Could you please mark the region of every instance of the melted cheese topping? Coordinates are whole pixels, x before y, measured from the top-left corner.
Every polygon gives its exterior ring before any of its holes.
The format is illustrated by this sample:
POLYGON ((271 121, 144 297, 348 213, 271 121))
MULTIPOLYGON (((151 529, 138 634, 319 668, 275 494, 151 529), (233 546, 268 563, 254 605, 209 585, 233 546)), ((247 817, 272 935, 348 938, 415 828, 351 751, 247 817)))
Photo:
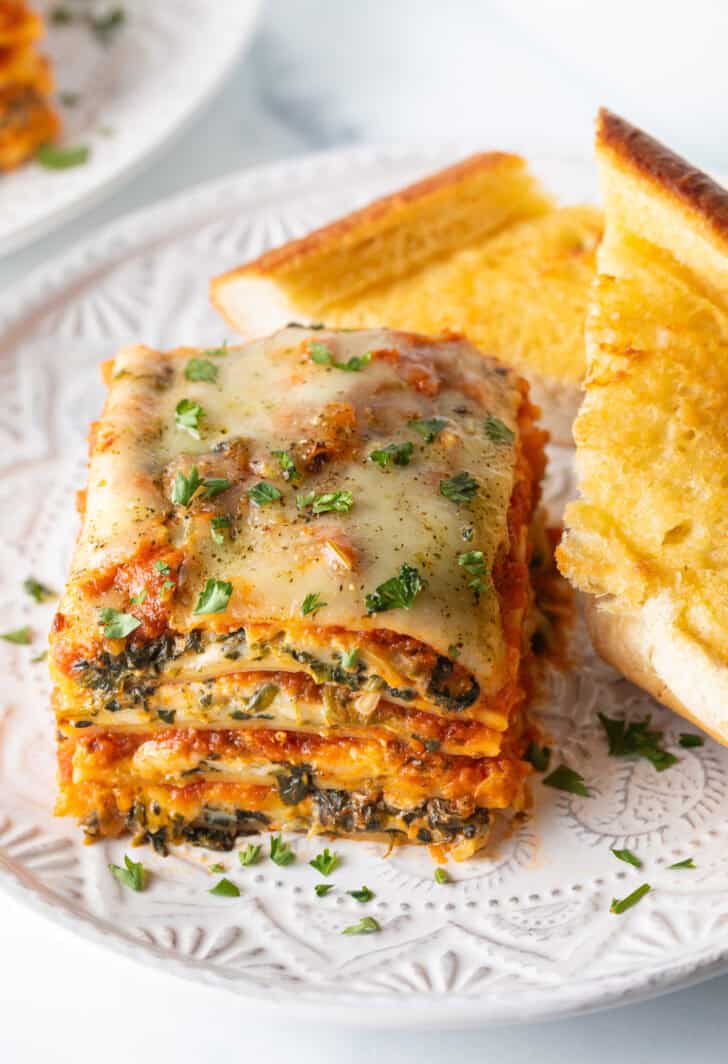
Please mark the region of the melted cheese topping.
POLYGON ((116 654, 125 644, 102 639, 98 609, 106 607, 131 613, 144 622, 132 641, 166 630, 183 633, 200 628, 226 633, 246 625, 274 626, 290 644, 317 629, 320 645, 329 626, 359 633, 384 629, 419 640, 444 655, 457 645, 459 663, 476 677, 484 692, 496 692, 509 677, 499 602, 488 576, 507 539, 506 515, 514 484, 516 421, 521 398, 517 377, 459 340, 432 341, 382 330, 339 334, 290 327, 268 339, 215 354, 184 349, 164 354, 140 346, 123 350, 112 365, 109 399, 92 439, 86 510, 69 585, 60 607, 55 640, 95 653, 103 645, 116 654), (416 568, 426 585, 409 607, 368 614, 365 596, 398 574, 403 563, 416 568), (188 478, 194 465, 204 480, 226 479, 230 486, 212 498, 196 497, 188 507, 171 503, 172 486, 179 473, 188 478), (209 579, 231 583, 232 593, 224 611, 200 616, 194 612, 202 591, 209 579), (313 515, 311 505, 297 507, 297 495, 351 492, 352 508, 313 515), (477 492, 471 501, 458 502, 441 494, 440 485, 462 472, 477 480, 477 492), (480 596, 471 591, 459 554, 482 551, 486 579, 480 596), (412 443, 411 463, 383 468, 369 456, 392 443, 412 443), (430 444, 410 426, 412 419, 442 417, 447 425, 430 444), (193 357, 207 359, 215 368, 213 381, 190 381, 185 371, 193 357), (263 480, 281 493, 270 505, 257 506, 248 492, 263 480), (189 433, 174 415, 182 401, 200 405, 189 433), (285 451, 296 465, 297 482, 286 480, 276 451, 285 451), (210 534, 213 516, 227 516, 231 527, 216 541, 210 534), (513 433, 495 440, 484 428, 488 415, 513 433), (305 598, 316 593, 324 605, 311 616, 300 615, 305 598), (319 364, 312 357, 312 344, 324 345, 334 364, 319 364), (172 579, 164 580, 151 564, 153 559, 168 558, 172 579), (144 604, 130 602, 142 587, 148 594, 144 604), (359 372, 341 366, 365 357, 359 372))

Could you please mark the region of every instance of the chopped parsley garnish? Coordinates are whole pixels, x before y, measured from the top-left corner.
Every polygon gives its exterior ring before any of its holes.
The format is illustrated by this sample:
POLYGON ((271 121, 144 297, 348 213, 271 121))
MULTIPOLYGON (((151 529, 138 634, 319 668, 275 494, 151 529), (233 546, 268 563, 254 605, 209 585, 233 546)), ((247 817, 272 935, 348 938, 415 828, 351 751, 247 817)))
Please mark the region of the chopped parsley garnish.
POLYGON ((33 663, 38 663, 43 661, 47 658, 48 654, 48 650, 44 650, 33 656, 30 660, 32 664, 33 663))
POLYGON ((179 472, 172 485, 171 500, 177 506, 188 506, 192 501, 194 495, 201 483, 199 472, 196 465, 189 472, 189 476, 185 477, 183 472, 179 472))
POLYGON ((358 661, 359 653, 359 648, 355 648, 350 651, 341 651, 341 663, 343 668, 348 671, 351 671, 355 669, 358 661))
POLYGON ((546 772, 549 766, 551 754, 551 749, 547 746, 541 746, 534 741, 530 741, 528 746, 524 755, 524 759, 528 762, 539 772, 546 772))
POLYGON ((224 340, 221 346, 215 348, 205 349, 201 354, 211 357, 218 357, 227 355, 228 351, 227 340, 224 340))
POLYGON ((277 835, 272 835, 270 839, 270 857, 276 864, 283 867, 292 863, 295 858, 295 854, 289 845, 283 841, 281 834, 277 835))
POLYGON ((147 590, 143 588, 135 595, 130 597, 130 601, 132 604, 139 605, 143 604, 146 600, 148 594, 147 590))
POLYGON ((461 531, 461 535, 463 540, 470 543, 473 539, 474 533, 474 528, 466 526, 461 531))
POLYGON ((319 342, 311 342, 308 347, 309 354, 313 362, 317 364, 331 367, 350 372, 360 372, 371 360, 372 356, 371 352, 366 352, 360 356, 352 356, 345 364, 335 361, 333 354, 326 344, 319 342))
POLYGON ((327 606, 328 604, 321 600, 321 596, 319 592, 306 594, 301 607, 301 615, 304 616, 314 613, 318 610, 327 606))
POLYGON ((485 419, 484 424, 485 435, 493 442, 497 444, 509 444, 513 442, 515 438, 514 432, 500 419, 494 415, 488 414, 485 419))
POLYGON ((213 517, 211 523, 211 537, 216 544, 221 545, 224 543, 225 539, 224 531, 231 527, 231 522, 229 517, 222 515, 213 517))
POLYGON ((694 863, 693 858, 688 858, 668 866, 668 870, 695 870, 697 866, 694 863))
POLYGON ((213 498, 230 487, 230 482, 225 478, 214 478, 204 479, 200 478, 198 469, 196 465, 191 467, 190 472, 187 477, 180 471, 176 476, 172 487, 171 500, 173 504, 188 507, 200 488, 202 498, 213 498))
POLYGON ((238 852, 238 856, 241 866, 246 867, 256 864, 260 858, 262 848, 261 844, 254 844, 250 843, 242 850, 238 852))
POLYGON ((176 505, 188 506, 201 483, 197 466, 193 466, 190 471, 188 478, 181 472, 178 473, 173 484, 171 496, 172 503, 176 505))
POLYGON ((339 864, 339 857, 337 853, 331 852, 328 848, 324 848, 324 850, 309 862, 310 866, 320 873, 323 877, 328 877, 339 864))
POLYGON ((365 368, 370 363, 372 356, 371 352, 366 352, 359 356, 353 356, 345 363, 335 363, 336 368, 351 372, 358 372, 365 368))
POLYGON ((210 873, 219 874, 225 871, 224 865, 217 863, 210 866, 209 869, 210 873))
POLYGON ((643 884, 625 898, 621 900, 614 898, 610 907, 610 912, 617 914, 621 914, 638 903, 651 890, 651 886, 646 883, 643 884))
POLYGON ((225 478, 210 478, 203 480, 202 485, 203 489, 201 495, 204 498, 213 498, 225 491, 230 487, 230 481, 225 478))
POLYGON ((369 456, 370 460, 385 468, 391 464, 399 466, 405 466, 409 465, 414 448, 412 442, 405 442, 403 443, 391 443, 382 448, 372 451, 369 456))
POLYGON ((332 365, 334 360, 332 353, 325 344, 318 342, 309 343, 308 351, 312 361, 320 365, 332 365))
POLYGON ((463 471, 448 479, 440 481, 440 493, 445 497, 458 504, 469 504, 473 500, 479 489, 478 482, 467 472, 463 471))
POLYGON ((160 709, 157 711, 159 719, 168 724, 174 724, 176 714, 176 710, 170 710, 160 709))
POLYGON ((425 419, 413 419, 408 422, 409 426, 422 436, 426 443, 433 443, 448 423, 446 419, 433 417, 425 419))
POLYGON ((460 657, 461 649, 457 644, 452 644, 448 646, 448 655, 451 659, 456 660, 460 657))
POLYGON ((316 495, 313 491, 297 496, 296 502, 299 509, 311 508, 314 515, 332 511, 344 513, 349 511, 353 505, 353 496, 351 492, 343 490, 316 495))
POLYGON ((144 889, 146 877, 144 866, 141 862, 135 862, 125 855, 124 860, 124 867, 113 864, 108 865, 109 869, 118 882, 124 886, 134 891, 140 892, 144 889))
POLYGON ((637 868, 641 868, 643 863, 640 858, 628 849, 613 849, 610 850, 616 858, 637 868))
POLYGON ((463 568, 469 577, 468 585, 475 593, 477 597, 486 590, 487 579, 488 575, 483 552, 479 550, 474 550, 462 553, 458 556, 458 565, 463 568))
POLYGON ((109 639, 122 639, 134 631, 141 625, 141 621, 131 614, 121 612, 111 608, 102 608, 100 611, 100 618, 104 628, 104 636, 109 639))
POLYGON ((35 158, 44 168, 54 170, 63 170, 72 168, 86 163, 90 156, 90 147, 81 145, 63 148, 46 142, 38 148, 35 158))
POLYGON ((334 884, 325 883, 323 884, 316 884, 314 888, 315 892, 318 897, 325 897, 330 891, 334 889, 334 884))
POLYGON ((209 893, 217 896, 232 897, 240 897, 240 890, 238 886, 227 878, 223 877, 214 887, 209 890, 209 893))
POLYGON ((51 24, 56 25, 66 25, 71 23, 74 19, 73 12, 65 5, 61 4, 52 9, 49 16, 51 24))
POLYGON ((366 886, 365 885, 360 889, 345 892, 357 901, 361 903, 367 903, 375 897, 375 893, 366 886))
POLYGON ((169 564, 161 560, 154 561, 154 566, 157 571, 164 575, 168 575, 170 572, 170 568, 169 564))
POLYGON ((32 577, 28 577, 23 583, 23 590, 39 604, 51 598, 55 597, 55 592, 50 588, 32 577))
POLYGON ((175 408, 175 422, 177 427, 182 430, 187 432, 196 439, 200 439, 200 421, 204 415, 203 407, 194 400, 184 398, 179 401, 175 408))
POLYGON ((247 490, 247 496, 259 507, 263 507, 272 503, 282 498, 282 494, 278 488, 266 481, 262 481, 247 490))
POLYGON ((193 381, 214 383, 217 379, 218 371, 218 367, 210 360, 196 357, 189 360, 185 368, 185 376, 187 380, 193 381))
POLYGON ((13 644, 22 645, 30 645, 32 637, 30 626, 23 626, 23 627, 0 634, 0 639, 13 644))
POLYGON ((434 878, 437 883, 441 885, 446 884, 450 882, 450 878, 448 873, 446 869, 442 867, 437 867, 434 873, 434 878))
POLYGON ((588 788, 582 776, 577 772, 569 767, 565 764, 561 764, 549 776, 545 777, 542 781, 544 785, 580 796, 587 797, 591 796, 588 788))
POLYGON ((166 591, 171 590, 174 586, 174 582, 168 579, 163 582, 162 586, 162 590, 166 591))
POLYGON ((393 577, 379 585, 373 592, 367 594, 365 601, 368 614, 383 612, 397 608, 410 609, 418 594, 424 589, 426 585, 416 568, 405 563, 401 567, 398 577, 393 577))
POLYGON ((689 749, 689 748, 702 747, 705 741, 703 737, 694 733, 681 733, 679 737, 679 745, 684 748, 689 749))
POLYGON ((109 11, 86 15, 91 30, 102 44, 109 45, 116 33, 126 21, 126 15, 122 7, 116 7, 109 11))
POLYGON ((232 583, 211 578, 206 581, 205 587, 200 594, 194 610, 195 615, 212 614, 225 611, 232 593, 232 583))
POLYGON ((343 929, 342 934, 351 935, 368 934, 378 932, 382 929, 379 924, 373 917, 369 916, 363 918, 355 924, 347 927, 343 929))
POLYGON ((610 756, 618 757, 633 756, 645 757, 660 773, 678 762, 679 758, 661 748, 663 733, 657 730, 649 730, 650 716, 641 721, 634 721, 629 724, 626 720, 609 718, 600 712, 598 715, 607 737, 610 756))
POLYGON ((293 483, 299 481, 301 476, 295 465, 294 461, 289 452, 284 450, 272 450, 272 455, 277 458, 280 470, 284 479, 293 483))

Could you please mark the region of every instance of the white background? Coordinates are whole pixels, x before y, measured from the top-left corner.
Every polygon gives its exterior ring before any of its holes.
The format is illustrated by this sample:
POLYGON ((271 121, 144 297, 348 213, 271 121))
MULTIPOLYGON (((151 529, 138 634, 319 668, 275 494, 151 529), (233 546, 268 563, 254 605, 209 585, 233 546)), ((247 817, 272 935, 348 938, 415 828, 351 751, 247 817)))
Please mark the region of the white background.
MULTIPOLYGON (((483 146, 582 157, 589 152, 593 112, 601 102, 642 124, 703 166, 728 173, 728 124, 726 58, 728 7, 724 0, 683 2, 556 0, 280 0, 267 3, 251 50, 215 102, 153 166, 87 215, 0 263, 0 299, 13 299, 7 286, 106 221, 196 183, 254 163, 361 139, 414 143, 433 138, 475 137, 483 146)), ((406 1064, 410 1061, 525 1062, 709 1063, 726 1060, 728 977, 650 1003, 574 1020, 482 1032, 413 1034, 331 1028, 323 1015, 312 1016, 312 1026, 287 1027, 284 1016, 248 1012, 235 997, 164 976, 82 942, 5 898, 0 898, 0 1060, 1 1064, 194 1062, 255 1057, 276 1064, 340 1061, 406 1064)))

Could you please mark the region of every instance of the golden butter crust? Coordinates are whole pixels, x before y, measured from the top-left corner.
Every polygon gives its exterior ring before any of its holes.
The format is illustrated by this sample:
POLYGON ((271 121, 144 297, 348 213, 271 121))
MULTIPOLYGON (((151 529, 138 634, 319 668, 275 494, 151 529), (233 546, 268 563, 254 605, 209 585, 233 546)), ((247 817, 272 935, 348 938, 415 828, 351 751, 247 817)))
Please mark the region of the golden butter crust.
POLYGON ((424 199, 449 188, 453 189, 480 175, 500 171, 505 175, 526 169, 526 161, 517 155, 501 152, 484 152, 475 154, 451 166, 402 189, 376 200, 364 207, 312 232, 301 238, 269 251, 252 261, 225 273, 213 280, 212 288, 244 273, 269 274, 301 257, 339 243, 342 238, 354 233, 365 234, 370 226, 405 206, 424 199))
POLYGON ((597 155, 608 153, 616 165, 629 169, 654 186, 655 191, 692 215, 694 219, 705 225, 728 247, 728 191, 703 172, 645 132, 609 110, 602 107, 598 113, 596 125, 596 143, 597 155))

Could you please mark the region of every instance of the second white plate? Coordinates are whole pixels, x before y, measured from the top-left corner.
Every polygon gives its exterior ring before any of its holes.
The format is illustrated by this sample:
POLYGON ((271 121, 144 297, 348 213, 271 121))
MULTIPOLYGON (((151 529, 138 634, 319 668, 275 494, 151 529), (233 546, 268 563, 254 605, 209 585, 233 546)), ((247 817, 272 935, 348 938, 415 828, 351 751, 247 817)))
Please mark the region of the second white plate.
MULTIPOLYGON (((82 22, 55 25, 49 16, 53 10, 64 7, 53 0, 43 0, 34 5, 46 18, 47 36, 39 42, 38 49, 51 58, 58 91, 56 95, 63 121, 62 146, 87 146, 90 153, 87 163, 67 170, 46 170, 33 161, 0 178, 0 254, 45 234, 92 203, 128 175, 188 122, 227 76, 252 32, 261 0, 125 0, 123 25, 104 43, 82 22), (73 107, 62 103, 70 97, 73 107)), ((65 5, 74 12, 79 5, 65 5)))

